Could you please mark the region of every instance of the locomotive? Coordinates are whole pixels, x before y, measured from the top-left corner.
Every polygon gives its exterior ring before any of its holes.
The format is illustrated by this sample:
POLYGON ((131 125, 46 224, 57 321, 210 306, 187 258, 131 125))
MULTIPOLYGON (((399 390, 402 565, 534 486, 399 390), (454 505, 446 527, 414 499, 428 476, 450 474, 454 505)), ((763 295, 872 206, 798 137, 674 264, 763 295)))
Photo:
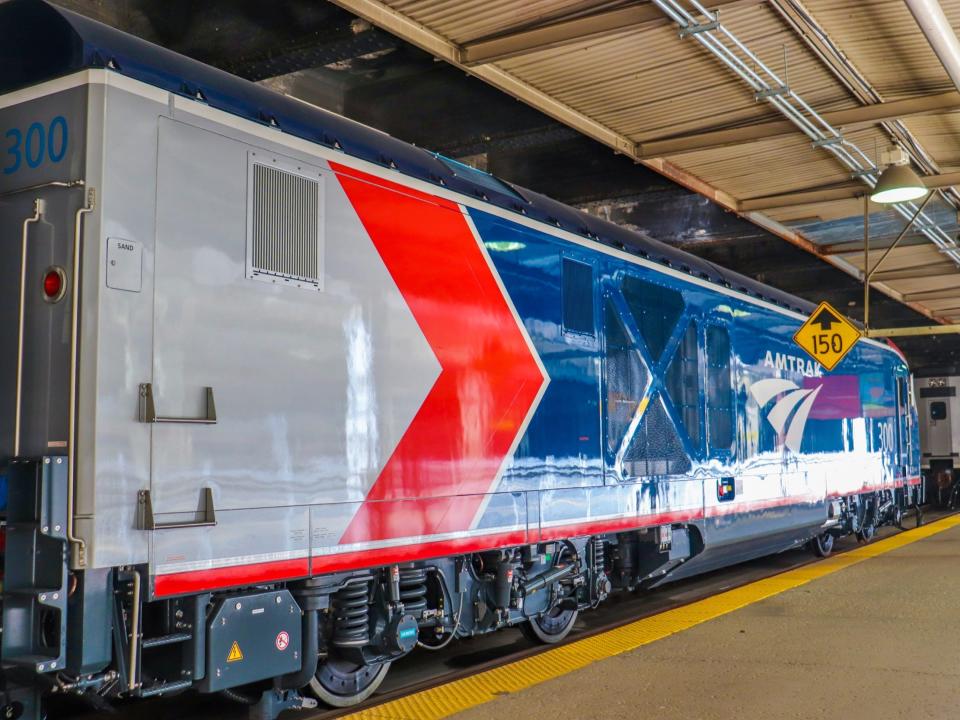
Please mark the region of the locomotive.
POLYGON ((790 339, 811 309, 808 303, 523 188, 37 0, 0 3, 0 257, 0 321, 14 341, 0 345, 0 458, 7 488, 1 654, 6 717, 39 718, 45 693, 73 693, 97 702, 198 691, 224 693, 265 717, 318 702, 346 707, 369 697, 398 657, 511 626, 544 644, 563 640, 581 611, 598 606, 614 589, 641 589, 801 545, 829 555, 836 537, 856 532, 864 541, 916 499, 920 473, 916 415, 906 360, 890 345, 864 338, 831 373, 803 355, 790 339))
POLYGON ((960 447, 960 427, 953 428, 952 419, 960 410, 956 393, 960 378, 954 376, 915 378, 915 388, 918 398, 919 429, 921 454, 921 471, 924 477, 924 499, 928 498, 939 505, 956 507, 958 498, 957 471, 957 460, 960 447))

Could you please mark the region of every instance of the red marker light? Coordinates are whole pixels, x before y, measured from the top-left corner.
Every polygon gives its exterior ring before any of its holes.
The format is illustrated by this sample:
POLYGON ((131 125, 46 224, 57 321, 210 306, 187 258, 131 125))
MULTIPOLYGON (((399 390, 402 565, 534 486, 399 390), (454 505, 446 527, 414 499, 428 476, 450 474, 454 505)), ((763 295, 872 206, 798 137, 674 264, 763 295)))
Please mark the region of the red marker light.
POLYGON ((59 268, 50 268, 45 274, 43 280, 43 290, 45 298, 48 302, 56 302, 62 297, 64 289, 65 279, 63 271, 59 268))

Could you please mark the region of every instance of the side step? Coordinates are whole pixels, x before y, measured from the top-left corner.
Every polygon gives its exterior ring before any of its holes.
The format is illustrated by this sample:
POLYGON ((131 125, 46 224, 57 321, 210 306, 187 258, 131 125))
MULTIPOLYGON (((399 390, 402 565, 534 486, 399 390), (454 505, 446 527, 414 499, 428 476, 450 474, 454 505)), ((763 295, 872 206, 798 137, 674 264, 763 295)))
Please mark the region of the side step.
POLYGON ((142 640, 142 648, 146 649, 171 645, 188 641, 194 637, 191 633, 175 633, 142 640))

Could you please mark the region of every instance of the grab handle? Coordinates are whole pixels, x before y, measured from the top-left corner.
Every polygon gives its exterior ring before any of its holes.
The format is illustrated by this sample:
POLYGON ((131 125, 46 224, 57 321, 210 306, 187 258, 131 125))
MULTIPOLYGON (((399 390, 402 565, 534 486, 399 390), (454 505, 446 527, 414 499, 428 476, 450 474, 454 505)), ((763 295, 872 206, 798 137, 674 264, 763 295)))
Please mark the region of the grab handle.
POLYGON ((142 383, 139 387, 139 421, 147 423, 173 423, 196 424, 217 424, 217 418, 213 387, 204 387, 206 406, 204 417, 183 417, 159 416, 156 411, 153 392, 152 383, 142 383))
POLYGON ((22 224, 20 266, 17 349, 15 399, 14 440, 13 457, 19 457, 20 453, 22 402, 22 385, 24 350, 25 324, 25 304, 28 239, 30 225, 40 222, 45 212, 45 201, 40 198, 36 198, 33 205, 34 210, 33 215, 25 219, 22 224))
POLYGON ((152 506, 150 490, 141 490, 138 495, 139 527, 144 530, 155 530, 176 529, 217 526, 217 522, 215 512, 212 489, 207 487, 201 489, 201 506, 198 512, 202 518, 191 521, 177 521, 162 523, 156 522, 152 506))

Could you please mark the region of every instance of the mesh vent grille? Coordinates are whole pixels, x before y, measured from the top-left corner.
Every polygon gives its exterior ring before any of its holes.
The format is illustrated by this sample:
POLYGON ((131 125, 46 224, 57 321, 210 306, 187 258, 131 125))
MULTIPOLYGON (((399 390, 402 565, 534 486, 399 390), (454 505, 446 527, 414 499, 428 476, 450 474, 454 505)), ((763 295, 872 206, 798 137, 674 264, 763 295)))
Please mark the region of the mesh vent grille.
POLYGON ((320 185, 318 181, 293 173, 254 163, 252 169, 250 266, 254 275, 267 275, 314 285, 320 285, 320 185))
POLYGON ((691 462, 686 453, 672 421, 666 411, 658 394, 650 402, 623 458, 623 473, 626 478, 663 476, 685 474, 691 470, 691 462))

